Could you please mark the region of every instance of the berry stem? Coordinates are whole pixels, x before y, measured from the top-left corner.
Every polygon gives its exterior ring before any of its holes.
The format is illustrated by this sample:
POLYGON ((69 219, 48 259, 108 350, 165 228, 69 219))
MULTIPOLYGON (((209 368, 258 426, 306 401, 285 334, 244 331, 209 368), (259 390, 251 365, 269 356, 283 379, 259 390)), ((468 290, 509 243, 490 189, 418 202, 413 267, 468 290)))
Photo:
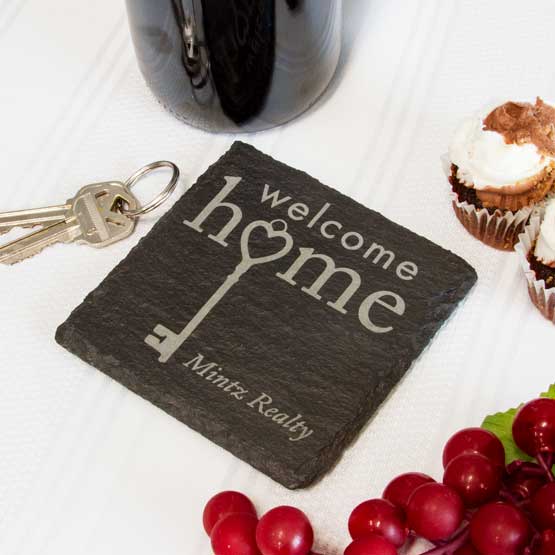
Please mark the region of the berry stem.
POLYGON ((508 465, 506 469, 508 475, 510 476, 516 472, 520 472, 528 477, 544 477, 545 474, 543 469, 537 464, 532 462, 528 462, 517 460, 508 465))
POLYGON ((536 458, 540 466, 543 470, 547 478, 551 482, 555 482, 555 477, 551 468, 551 465, 547 462, 551 463, 552 458, 550 454, 538 453, 536 458))
POLYGON ((468 525, 466 525, 446 543, 443 545, 435 547, 429 550, 421 555, 452 555, 460 548, 465 544, 469 536, 470 530, 468 525))
POLYGON ((530 543, 524 550, 522 555, 531 555, 536 552, 537 549, 541 541, 541 534, 534 528, 536 527, 532 527, 534 531, 534 534, 532 539, 530 543))
POLYGON ((524 503, 525 505, 525 501, 519 501, 504 485, 499 493, 499 497, 505 501, 513 505, 518 508, 520 508, 524 503))

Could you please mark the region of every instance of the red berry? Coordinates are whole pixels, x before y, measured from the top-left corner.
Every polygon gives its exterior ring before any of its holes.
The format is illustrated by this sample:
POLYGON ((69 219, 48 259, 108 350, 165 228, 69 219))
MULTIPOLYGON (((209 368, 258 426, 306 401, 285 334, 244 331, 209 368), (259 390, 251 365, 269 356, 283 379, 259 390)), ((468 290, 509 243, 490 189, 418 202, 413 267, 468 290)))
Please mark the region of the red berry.
POLYGON ((428 483, 421 486, 414 491, 408 503, 407 512, 409 527, 417 534, 431 541, 435 541, 447 539, 459 528, 464 516, 464 505, 459 495, 452 489, 445 485, 437 483, 428 483))
POLYGON ((542 533, 539 543, 536 548, 533 552, 534 555, 555 555, 555 530, 547 530, 542 533))
POLYGON ((213 551, 215 555, 260 555, 256 543, 255 535, 258 520, 254 515, 247 513, 235 513, 229 514, 220 520, 214 527, 211 534, 211 542, 213 551))
POLYGON ((512 430, 513 436, 515 441, 520 448, 529 455, 533 457, 541 453, 551 453, 555 452, 555 399, 541 398, 532 401, 524 405, 518 412, 514 420, 512 430))
POLYGON ((397 552, 394 546, 383 537, 375 534, 371 534, 354 540, 344 551, 344 555, 397 555, 397 552))
POLYGON ((204 509, 203 516, 203 525, 207 534, 210 535, 213 528, 225 515, 236 513, 248 513, 256 516, 256 511, 251 501, 244 494, 233 491, 224 491, 213 496, 207 503, 204 509))
POLYGON ((313 543, 313 529, 306 515, 298 509, 288 506, 281 506, 268 511, 260 520, 256 530, 256 541, 262 555, 308 555, 313 543))
POLYGON ((555 483, 550 483, 545 485, 533 495, 530 505, 530 511, 532 515, 532 519, 537 528, 541 531, 549 529, 555 529, 555 483))
POLYGON ((480 555, 476 549, 474 547, 470 541, 463 546, 456 551, 455 551, 454 555, 480 555))
POLYGON ((443 464, 444 469, 452 459, 463 453, 476 452, 482 454, 496 464, 503 467, 505 466, 505 451, 503 445, 497 436, 487 430, 480 428, 466 428, 456 433, 450 438, 445 446, 443 453, 443 464))
POLYGON ((525 473, 527 472, 518 471, 517 472, 507 477, 505 482, 510 492, 514 495, 524 500, 524 499, 528 500, 533 496, 535 492, 541 488, 546 483, 545 479, 535 476, 530 476, 525 473))
POLYGON ((355 508, 351 514, 349 519, 348 526, 351 537, 355 539, 362 537, 371 533, 375 533, 384 537, 394 545, 398 547, 402 546, 406 542, 407 532, 404 521, 404 516, 401 510, 390 502, 382 499, 373 499, 362 503, 355 508))
POLYGON ((499 493, 501 487, 502 471, 501 467, 497 466, 489 459, 478 453, 466 453, 458 456, 451 460, 447 466, 444 474, 443 483, 456 491, 461 497, 463 501, 467 506, 472 507, 478 506, 494 499, 499 493))
POLYGON ((530 538, 530 527, 524 514, 517 508, 506 503, 490 503, 480 508, 474 515, 470 524, 470 533, 472 542, 479 552, 488 555, 520 555, 530 538))
POLYGON ((382 497, 405 511, 408 504, 408 500, 416 488, 426 483, 431 483, 436 481, 426 474, 418 473, 406 473, 395 478, 388 484, 383 493, 382 497))

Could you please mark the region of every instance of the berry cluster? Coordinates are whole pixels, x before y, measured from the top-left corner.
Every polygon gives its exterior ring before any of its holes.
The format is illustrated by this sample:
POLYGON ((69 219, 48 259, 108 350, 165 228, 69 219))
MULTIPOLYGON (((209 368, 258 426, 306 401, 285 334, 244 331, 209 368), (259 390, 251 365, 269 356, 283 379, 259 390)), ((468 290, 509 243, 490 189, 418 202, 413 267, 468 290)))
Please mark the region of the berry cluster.
MULTIPOLYGON (((417 537, 424 538, 434 545, 424 555, 555 555, 555 479, 552 469, 555 459, 555 399, 541 398, 524 405, 515 416, 512 428, 513 439, 517 446, 536 462, 517 460, 505 465, 505 447, 495 434, 480 428, 469 428, 456 433, 446 444, 443 453, 444 476, 441 483, 422 473, 408 473, 397 477, 388 484, 381 498, 364 501, 353 510, 347 523, 352 540, 344 555, 397 555, 400 548, 406 552, 417 537)), ((313 531, 306 514, 293 507, 283 506, 272 509, 258 521, 254 507, 248 498, 238 492, 222 492, 211 499, 205 507, 203 518, 204 528, 210 536, 215 555, 311 555, 313 531)))
POLYGON ((258 520, 256 511, 251 501, 242 493, 231 491, 224 491, 211 498, 205 506, 203 517, 204 529, 211 539, 212 548, 215 555, 309 555, 313 542, 313 529, 306 515, 298 509, 290 506, 280 506, 269 511, 258 520))
POLYGON ((419 536, 435 545, 425 555, 555 555, 555 478, 551 468, 555 460, 555 400, 543 398, 534 400, 523 406, 515 416, 512 431, 515 444, 537 462, 514 461, 505 467, 505 449, 496 435, 482 428, 469 428, 456 433, 446 444, 443 453, 444 476, 441 484, 424 474, 416 473, 403 474, 391 481, 384 491, 382 498, 365 501, 355 508, 349 519, 348 528, 353 541, 345 551, 345 555, 395 555, 402 546, 408 547, 419 536))

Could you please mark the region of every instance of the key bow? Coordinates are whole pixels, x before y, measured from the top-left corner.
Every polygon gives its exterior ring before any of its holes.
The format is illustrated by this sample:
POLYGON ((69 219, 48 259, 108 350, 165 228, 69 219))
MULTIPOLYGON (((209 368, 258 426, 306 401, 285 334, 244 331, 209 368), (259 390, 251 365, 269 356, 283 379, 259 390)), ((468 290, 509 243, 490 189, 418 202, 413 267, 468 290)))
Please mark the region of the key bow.
POLYGON ((291 236, 287 231, 287 225, 285 221, 280 219, 269 222, 262 220, 257 220, 252 222, 244 228, 240 240, 240 244, 242 259, 241 264, 249 268, 254 265, 262 264, 276 260, 288 254, 293 245, 293 240, 291 236), (252 256, 249 248, 253 234, 260 229, 264 230, 266 234, 265 240, 270 240, 280 238, 284 240, 283 246, 274 252, 260 256, 252 256))

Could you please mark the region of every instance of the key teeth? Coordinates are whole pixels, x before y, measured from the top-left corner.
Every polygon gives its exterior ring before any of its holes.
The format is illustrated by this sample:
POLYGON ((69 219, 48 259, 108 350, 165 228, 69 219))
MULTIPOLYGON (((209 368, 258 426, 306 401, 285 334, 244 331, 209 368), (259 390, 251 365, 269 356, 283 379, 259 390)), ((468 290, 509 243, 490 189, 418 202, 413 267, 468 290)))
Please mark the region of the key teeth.
POLYGON ((0 254, 0 264, 12 266, 28 259, 32 258, 43 251, 46 247, 46 246, 32 250, 27 250, 24 254, 20 252, 16 253, 12 253, 3 257, 0 254))
POLYGON ((159 361, 163 363, 167 362, 175 352, 179 346, 177 342, 179 335, 164 326, 160 324, 157 324, 153 331, 157 335, 152 335, 150 334, 145 337, 144 342, 160 354, 159 361))
POLYGON ((178 335, 172 331, 161 324, 157 324, 154 329, 153 332, 163 338, 165 338, 178 335))
POLYGON ((33 257, 40 253, 48 247, 60 243, 69 243, 75 239, 76 228, 68 226, 67 222, 63 221, 42 228, 25 236, 8 243, 0 246, 0 264, 9 265, 13 265, 33 257), (37 234, 42 234, 41 240, 37 241, 37 234), (27 240, 27 245, 24 244, 27 240))

